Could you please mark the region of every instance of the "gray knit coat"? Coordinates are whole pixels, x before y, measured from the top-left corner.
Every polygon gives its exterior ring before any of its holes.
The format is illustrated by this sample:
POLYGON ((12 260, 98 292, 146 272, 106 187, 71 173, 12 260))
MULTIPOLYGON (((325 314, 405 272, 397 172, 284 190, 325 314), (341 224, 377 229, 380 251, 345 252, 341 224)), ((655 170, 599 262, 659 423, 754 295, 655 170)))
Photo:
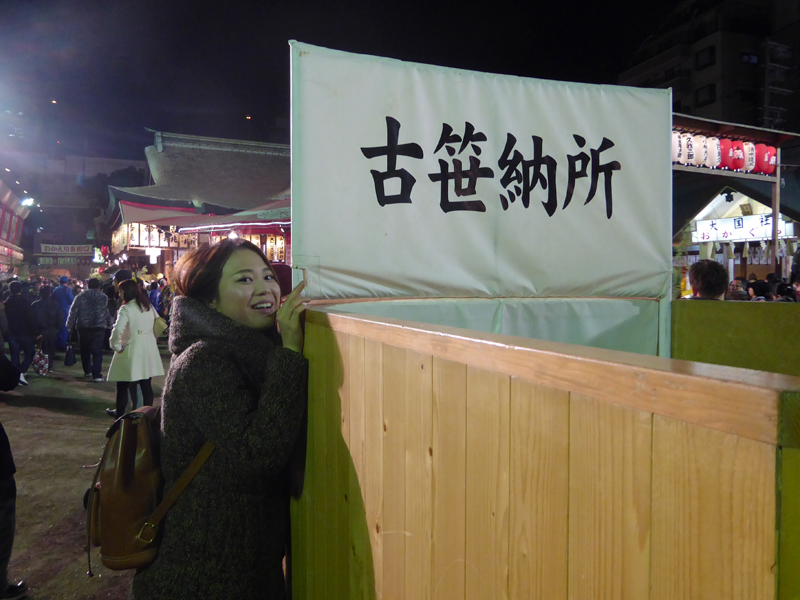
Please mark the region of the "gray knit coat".
POLYGON ((282 564, 288 528, 288 499, 286 465, 301 428, 306 408, 307 361, 301 354, 281 347, 276 331, 266 334, 243 326, 192 298, 174 298, 169 343, 173 356, 162 397, 162 465, 166 490, 172 486, 207 439, 216 445, 215 451, 167 514, 159 553, 154 563, 134 576, 133 589, 135 600, 260 599, 281 599, 285 598, 282 564))

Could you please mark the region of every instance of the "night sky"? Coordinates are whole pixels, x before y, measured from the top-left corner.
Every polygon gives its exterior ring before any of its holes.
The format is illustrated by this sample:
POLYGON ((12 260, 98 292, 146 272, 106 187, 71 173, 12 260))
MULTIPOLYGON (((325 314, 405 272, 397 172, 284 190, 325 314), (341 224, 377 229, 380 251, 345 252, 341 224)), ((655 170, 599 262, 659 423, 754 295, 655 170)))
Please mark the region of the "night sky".
POLYGON ((351 2, 305 1, 255 2, 116 0, 0 0, 0 117, 23 137, 11 139, 23 150, 143 159, 143 147, 152 143, 152 135, 143 128, 190 134, 289 143, 289 39, 342 50, 465 69, 591 83, 616 83, 618 74, 630 66, 630 56, 663 21, 674 1, 619 0, 615 3, 583 2, 351 2))

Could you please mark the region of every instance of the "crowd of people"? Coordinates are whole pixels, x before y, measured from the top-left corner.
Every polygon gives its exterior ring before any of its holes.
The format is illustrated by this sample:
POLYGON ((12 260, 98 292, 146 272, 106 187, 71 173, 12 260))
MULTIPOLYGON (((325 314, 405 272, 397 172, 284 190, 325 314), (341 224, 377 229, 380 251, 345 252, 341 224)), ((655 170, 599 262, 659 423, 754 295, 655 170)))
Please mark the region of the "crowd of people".
POLYGON ((800 295, 800 274, 795 274, 790 282, 783 280, 773 273, 768 274, 765 280, 759 280, 755 274, 751 273, 747 279, 743 277, 737 277, 729 281, 729 275, 727 269, 721 264, 713 260, 706 260, 697 261, 689 268, 689 281, 692 288, 692 299, 767 302, 797 302, 800 295))
POLYGON ((120 284, 127 280, 135 282, 137 295, 150 305, 150 300, 155 299, 153 316, 160 316, 168 320, 173 290, 165 278, 148 282, 133 277, 130 271, 121 269, 111 277, 102 278, 93 277, 86 281, 74 280, 62 275, 57 282, 40 277, 33 277, 26 281, 12 279, 2 284, 0 311, 0 352, 4 352, 7 342, 11 363, 20 370, 20 384, 28 386, 28 372, 38 347, 48 356, 49 371, 55 367, 54 359, 57 351, 65 352, 69 344, 74 344, 79 350, 85 377, 99 383, 107 379, 102 376, 103 351, 111 351, 111 337, 119 310, 126 302, 119 291, 120 284))

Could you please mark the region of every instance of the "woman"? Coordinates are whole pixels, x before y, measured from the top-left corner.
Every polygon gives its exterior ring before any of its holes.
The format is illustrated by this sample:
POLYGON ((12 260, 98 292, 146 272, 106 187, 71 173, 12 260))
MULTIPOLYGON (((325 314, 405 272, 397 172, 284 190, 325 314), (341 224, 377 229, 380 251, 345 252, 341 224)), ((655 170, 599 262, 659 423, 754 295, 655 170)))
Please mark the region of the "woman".
POLYGON ((115 353, 110 364, 107 380, 117 382, 116 399, 116 409, 106 409, 107 414, 114 418, 124 415, 129 389, 132 398, 136 398, 136 384, 140 385, 142 392, 144 405, 152 405, 154 397, 151 382, 151 377, 165 374, 153 331, 153 326, 156 316, 146 295, 141 293, 139 285, 134 281, 128 280, 119 285, 119 291, 124 304, 120 309, 110 337, 110 344, 115 353))
POLYGON ((136 600, 193 600, 198 598, 285 599, 282 561, 288 534, 288 498, 286 465, 302 425, 306 407, 307 362, 302 353, 304 339, 299 318, 304 309, 301 283, 280 306, 280 287, 263 252, 249 241, 227 240, 213 246, 200 248, 184 255, 176 268, 176 294, 172 302, 169 346, 173 356, 162 398, 162 469, 167 490, 171 488, 207 439, 215 443, 215 450, 168 513, 163 528, 163 536, 156 561, 134 577, 133 590, 136 600))

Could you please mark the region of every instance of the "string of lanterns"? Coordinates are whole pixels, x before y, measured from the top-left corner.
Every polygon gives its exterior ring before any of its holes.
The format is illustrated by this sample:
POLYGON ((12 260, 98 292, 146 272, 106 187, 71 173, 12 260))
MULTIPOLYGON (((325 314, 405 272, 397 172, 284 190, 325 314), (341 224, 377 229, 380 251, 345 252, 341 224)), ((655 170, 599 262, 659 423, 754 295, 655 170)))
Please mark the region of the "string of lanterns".
POLYGON ((775 147, 762 143, 714 137, 673 130, 672 135, 672 162, 683 165, 723 169, 748 173, 771 175, 775 171, 777 159, 777 151, 775 147))

